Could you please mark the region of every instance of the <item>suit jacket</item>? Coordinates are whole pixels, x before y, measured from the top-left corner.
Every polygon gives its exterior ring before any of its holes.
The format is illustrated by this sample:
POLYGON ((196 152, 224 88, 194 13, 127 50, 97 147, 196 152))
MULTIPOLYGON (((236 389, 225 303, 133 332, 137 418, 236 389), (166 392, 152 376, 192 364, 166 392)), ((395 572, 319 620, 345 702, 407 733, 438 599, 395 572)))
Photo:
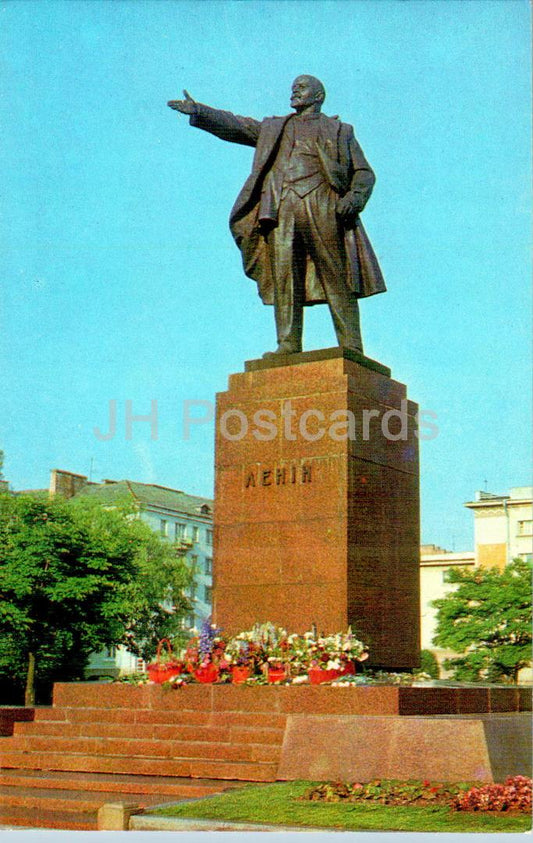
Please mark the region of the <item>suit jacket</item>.
MULTIPOLYGON (((260 121, 197 104, 197 112, 190 117, 190 124, 210 132, 223 140, 253 146, 256 150, 251 173, 240 192, 230 214, 230 229, 242 256, 245 274, 257 282, 260 296, 265 304, 274 304, 274 286, 264 233, 259 218, 259 208, 264 180, 274 161, 285 125, 295 115, 267 118, 260 121)), ((358 212, 363 209, 371 193, 375 180, 375 176, 354 136, 352 127, 320 113, 319 134, 324 173, 332 188, 342 196, 348 192, 355 200, 358 212)), ((348 261, 345 283, 359 298, 386 291, 384 280, 376 257, 357 213, 343 231, 348 261)), ((306 301, 308 305, 327 302, 324 291, 316 275, 312 261, 308 260, 306 274, 306 301)), ((275 219, 278 210, 274 196, 270 216, 275 219)))

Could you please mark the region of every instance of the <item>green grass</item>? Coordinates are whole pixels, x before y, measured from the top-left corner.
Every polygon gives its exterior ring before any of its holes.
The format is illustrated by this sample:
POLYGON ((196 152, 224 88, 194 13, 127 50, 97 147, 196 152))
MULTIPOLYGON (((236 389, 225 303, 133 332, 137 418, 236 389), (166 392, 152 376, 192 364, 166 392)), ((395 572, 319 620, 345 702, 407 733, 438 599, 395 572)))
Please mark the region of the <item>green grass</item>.
POLYGON ((530 815, 485 815, 481 813, 466 813, 453 811, 447 807, 388 806, 375 803, 360 805, 353 803, 323 803, 297 800, 314 782, 292 782, 267 785, 250 785, 206 799, 155 809, 151 813, 172 817, 213 819, 234 822, 249 822, 356 830, 451 832, 523 832, 532 828, 530 815))

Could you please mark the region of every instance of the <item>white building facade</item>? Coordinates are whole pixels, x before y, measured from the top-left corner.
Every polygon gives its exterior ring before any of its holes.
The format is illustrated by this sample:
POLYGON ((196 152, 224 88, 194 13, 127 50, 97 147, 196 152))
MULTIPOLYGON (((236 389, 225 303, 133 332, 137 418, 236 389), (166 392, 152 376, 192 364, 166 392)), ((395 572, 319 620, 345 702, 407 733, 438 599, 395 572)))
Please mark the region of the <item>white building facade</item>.
MULTIPOLYGON (((187 547, 186 558, 194 574, 194 583, 187 595, 191 601, 193 609, 186 621, 186 629, 199 628, 204 620, 210 617, 212 601, 213 545, 213 499, 190 495, 180 490, 153 484, 147 484, 126 480, 117 481, 105 480, 101 483, 90 482, 85 476, 55 469, 51 473, 50 492, 68 497, 83 495, 94 497, 105 506, 121 500, 129 500, 137 507, 140 518, 164 539, 187 547)), ((145 669, 144 662, 122 647, 92 655, 86 677, 123 675, 145 669)))

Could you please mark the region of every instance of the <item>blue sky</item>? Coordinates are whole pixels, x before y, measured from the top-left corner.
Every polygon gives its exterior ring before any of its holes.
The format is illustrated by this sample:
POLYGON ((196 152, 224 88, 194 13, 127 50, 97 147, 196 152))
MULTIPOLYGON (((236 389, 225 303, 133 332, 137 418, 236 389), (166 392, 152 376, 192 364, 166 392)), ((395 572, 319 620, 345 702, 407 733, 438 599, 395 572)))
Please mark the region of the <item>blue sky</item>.
MULTIPOLYGON (((422 445, 422 539, 459 550, 473 546, 471 515, 461 506, 480 488, 505 493, 510 486, 529 484, 530 323, 529 259, 530 15, 527 0, 267 0, 181 2, 177 0, 19 0, 0 3, 2 168, 0 281, 2 286, 0 446, 6 453, 4 474, 15 489, 47 486, 49 469, 58 467, 94 476, 162 483, 206 496, 213 493, 213 426, 198 426, 183 440, 183 401, 209 401, 226 388, 227 376, 274 345, 273 310, 262 306, 252 282, 245 277, 227 225, 228 212, 250 168, 253 150, 223 142, 189 127, 188 120, 165 107, 185 87, 200 101, 255 117, 287 113, 290 83, 300 72, 320 76, 328 91, 324 111, 352 124, 378 181, 363 218, 390 290, 361 304, 366 354, 392 368, 393 377, 407 384, 410 397, 438 415, 439 437, 422 445), (134 422, 132 439, 125 437, 125 401, 141 416, 157 401, 159 437, 154 442, 148 422, 134 422), (117 401, 117 435, 99 441, 93 429, 107 430, 109 400, 117 401)), ((326 306, 306 312, 306 349, 336 344, 326 306)))

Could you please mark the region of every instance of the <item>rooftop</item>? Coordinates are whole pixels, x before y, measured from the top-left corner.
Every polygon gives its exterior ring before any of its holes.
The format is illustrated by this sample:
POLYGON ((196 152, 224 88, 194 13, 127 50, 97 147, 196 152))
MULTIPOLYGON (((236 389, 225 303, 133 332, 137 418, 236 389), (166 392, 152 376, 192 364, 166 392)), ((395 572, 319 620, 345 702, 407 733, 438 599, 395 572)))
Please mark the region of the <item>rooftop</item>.
POLYGON ((113 481, 107 480, 103 483, 88 485, 81 489, 76 496, 89 496, 94 497, 103 502, 115 502, 126 499, 132 499, 143 509, 163 509, 196 516, 204 514, 208 515, 212 513, 213 505, 212 499, 187 494, 179 490, 154 484, 146 484, 128 480, 113 481), (201 509, 205 506, 209 507, 209 512, 202 513, 201 509))
POLYGON ((492 504, 502 504, 506 501, 511 503, 518 502, 531 502, 533 495, 533 487, 529 486, 522 486, 518 487, 512 487, 507 495, 501 495, 486 491, 476 491, 474 501, 465 502, 466 507, 474 508, 477 506, 489 506, 492 504))

